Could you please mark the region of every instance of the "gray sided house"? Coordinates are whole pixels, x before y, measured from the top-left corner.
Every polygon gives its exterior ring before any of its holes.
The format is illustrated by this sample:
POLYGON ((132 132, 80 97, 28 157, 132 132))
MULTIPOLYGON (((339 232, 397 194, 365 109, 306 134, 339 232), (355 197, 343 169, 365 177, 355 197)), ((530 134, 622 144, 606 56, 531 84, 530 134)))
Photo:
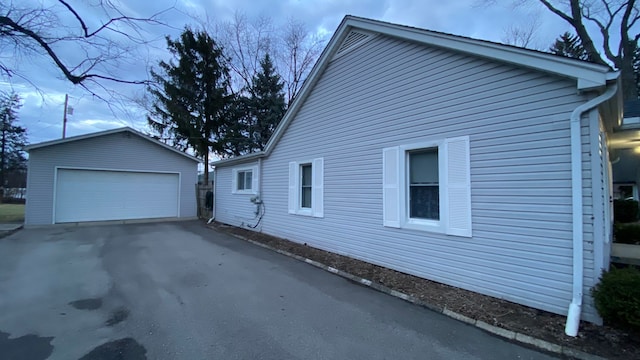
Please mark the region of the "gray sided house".
POLYGON ((72 223, 94 221, 156 219, 188 219, 196 217, 195 185, 197 181, 197 167, 199 160, 132 129, 123 128, 30 145, 27 149, 29 153, 27 183, 27 196, 25 222, 26 226, 60 223, 72 223))
POLYGON ((588 292, 609 265, 611 230, 610 184, 606 134, 619 124, 621 113, 617 74, 606 67, 520 48, 355 17, 345 17, 303 87, 263 152, 216 162, 215 217, 220 222, 245 227, 257 225, 256 230, 435 281, 567 316, 567 333, 576 334, 579 319, 601 322, 588 292))

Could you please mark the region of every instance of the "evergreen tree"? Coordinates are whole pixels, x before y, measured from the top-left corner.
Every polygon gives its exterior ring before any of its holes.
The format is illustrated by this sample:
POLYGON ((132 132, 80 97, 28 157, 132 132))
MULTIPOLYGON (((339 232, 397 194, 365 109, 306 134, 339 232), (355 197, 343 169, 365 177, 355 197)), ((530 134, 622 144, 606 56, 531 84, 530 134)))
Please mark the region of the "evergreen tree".
POLYGON ((286 110, 285 96, 283 91, 284 83, 281 78, 277 73, 269 55, 267 53, 260 64, 260 72, 253 77, 251 86, 249 90, 249 95, 246 101, 246 106, 249 117, 248 130, 250 141, 250 146, 249 151, 258 150, 264 150, 265 146, 282 118, 286 110))
POLYGON ((173 145, 183 150, 191 148, 197 156, 202 157, 205 163, 205 182, 208 182, 209 164, 209 152, 224 154, 223 143, 219 140, 226 125, 229 121, 228 107, 233 97, 230 90, 230 75, 221 47, 204 31, 193 31, 186 27, 179 39, 174 41, 167 37, 167 47, 174 58, 168 62, 160 61, 159 66, 162 71, 158 73, 152 70, 151 75, 157 86, 148 88, 154 99, 151 113, 148 117, 148 122, 161 138, 170 140, 173 145))
POLYGON ((549 49, 550 52, 554 54, 577 59, 589 61, 590 59, 588 52, 584 48, 581 43, 579 37, 568 32, 566 32, 560 36, 549 49))
POLYGON ((0 100, 0 115, 2 119, 1 135, 0 140, 0 197, 4 196, 4 189, 7 185, 7 181, 12 174, 26 171, 26 159, 23 148, 26 146, 26 129, 15 124, 18 118, 17 112, 21 105, 19 96, 13 92, 9 94, 3 94, 0 100))
POLYGON ((232 101, 228 109, 229 120, 223 127, 223 134, 220 140, 222 144, 226 156, 239 156, 248 153, 252 148, 249 132, 250 115, 249 115, 247 106, 248 104, 248 100, 245 96, 237 95, 232 101))

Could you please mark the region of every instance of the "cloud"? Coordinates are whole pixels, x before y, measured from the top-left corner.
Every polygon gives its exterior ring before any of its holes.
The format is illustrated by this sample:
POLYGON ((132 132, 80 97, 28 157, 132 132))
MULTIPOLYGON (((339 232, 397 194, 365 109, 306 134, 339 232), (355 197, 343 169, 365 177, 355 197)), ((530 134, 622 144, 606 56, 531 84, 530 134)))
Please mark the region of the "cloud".
MULTIPOLYGON (((110 75, 127 79, 146 79, 149 66, 156 66, 159 61, 169 59, 164 38, 167 34, 175 39, 186 25, 196 26, 204 21, 219 22, 231 20, 237 10, 243 12, 250 18, 261 16, 271 17, 276 26, 282 26, 289 18, 306 24, 309 29, 329 39, 344 16, 348 14, 499 42, 503 38, 505 28, 512 24, 523 23, 539 5, 517 9, 503 1, 495 5, 476 6, 480 0, 460 0, 444 2, 439 0, 276 0, 266 1, 244 0, 121 0, 118 4, 124 12, 139 17, 148 17, 156 13, 165 26, 142 24, 138 34, 149 41, 145 44, 130 44, 127 54, 120 56, 103 69, 110 75)), ((0 84, 0 90, 13 89, 23 97, 23 106, 19 114, 21 123, 28 128, 29 141, 33 143, 61 137, 64 95, 69 94, 69 104, 75 108, 74 115, 69 117, 68 134, 73 135, 122 126, 130 126, 142 130, 146 129, 145 111, 134 104, 132 99, 144 92, 144 86, 101 82, 104 87, 88 84, 102 99, 92 96, 80 87, 71 85, 47 56, 34 54, 20 56, 11 64, 31 81, 36 87, 17 77, 0 84)), ((568 28, 561 20, 544 9, 539 14, 542 26, 538 30, 539 41, 545 49, 556 36, 568 28)), ((105 19, 99 8, 82 1, 72 1, 91 28, 96 28, 105 19)), ((64 61, 77 62, 85 55, 84 49, 73 43, 56 45, 64 61)), ((76 20, 61 12, 62 20, 67 27, 55 31, 67 31, 77 27, 76 20)), ((56 0, 24 0, 21 4, 44 4, 60 6, 56 0)), ((10 56, 8 48, 0 48, 2 61, 10 56)), ((122 41, 123 36, 113 35, 122 41)))

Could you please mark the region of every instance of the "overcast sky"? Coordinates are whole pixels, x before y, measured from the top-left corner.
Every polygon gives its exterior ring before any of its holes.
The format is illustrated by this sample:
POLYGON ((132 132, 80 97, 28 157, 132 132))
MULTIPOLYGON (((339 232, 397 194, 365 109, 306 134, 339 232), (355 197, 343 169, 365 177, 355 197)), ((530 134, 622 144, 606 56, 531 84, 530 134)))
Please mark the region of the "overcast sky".
MULTIPOLYGON (((147 65, 170 59, 166 51, 165 35, 177 36, 186 25, 195 25, 198 19, 208 19, 209 23, 229 21, 236 11, 244 12, 248 18, 267 15, 276 24, 282 23, 291 17, 306 24, 310 30, 330 38, 343 17, 348 14, 476 38, 500 42, 505 38, 506 29, 523 24, 527 26, 535 18, 538 25, 533 46, 545 50, 560 33, 569 30, 568 25, 533 1, 527 6, 514 8, 509 0, 498 0, 487 6, 480 0, 298 0, 121 0, 123 13, 141 17, 150 16, 159 11, 172 8, 159 17, 169 26, 146 26, 141 34, 151 45, 136 46, 134 54, 140 61, 123 60, 113 68, 114 75, 125 78, 146 78, 147 65)), ((23 99, 23 106, 19 113, 19 120, 28 130, 28 139, 33 143, 61 138, 64 96, 69 93, 69 105, 74 108, 74 114, 68 117, 67 137, 124 126, 146 131, 145 111, 131 103, 111 99, 110 103, 94 98, 85 90, 66 81, 50 59, 45 57, 23 56, 12 63, 32 84, 16 76, 9 81, 1 80, 0 88, 15 90, 23 99)), ((70 0, 90 27, 95 28, 104 17, 91 8, 81 5, 84 1, 70 0)), ((142 94, 145 88, 137 85, 124 85, 105 82, 109 89, 122 95, 122 99, 133 98, 142 94)), ((77 49, 59 48, 61 58, 72 60, 79 56, 77 49)), ((21 0, 19 4, 57 3, 53 0, 21 0)), ((2 53, 3 60, 12 54, 2 53)))

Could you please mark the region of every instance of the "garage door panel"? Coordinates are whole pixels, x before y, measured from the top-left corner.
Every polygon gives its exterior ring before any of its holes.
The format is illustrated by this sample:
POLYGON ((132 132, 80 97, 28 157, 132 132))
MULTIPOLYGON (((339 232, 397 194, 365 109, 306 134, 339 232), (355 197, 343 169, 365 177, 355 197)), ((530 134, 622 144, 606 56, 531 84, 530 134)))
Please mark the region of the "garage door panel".
POLYGON ((178 217, 178 197, 179 179, 178 174, 87 170, 59 169, 56 184, 55 217, 55 223, 69 222, 115 220, 169 217, 178 217))

